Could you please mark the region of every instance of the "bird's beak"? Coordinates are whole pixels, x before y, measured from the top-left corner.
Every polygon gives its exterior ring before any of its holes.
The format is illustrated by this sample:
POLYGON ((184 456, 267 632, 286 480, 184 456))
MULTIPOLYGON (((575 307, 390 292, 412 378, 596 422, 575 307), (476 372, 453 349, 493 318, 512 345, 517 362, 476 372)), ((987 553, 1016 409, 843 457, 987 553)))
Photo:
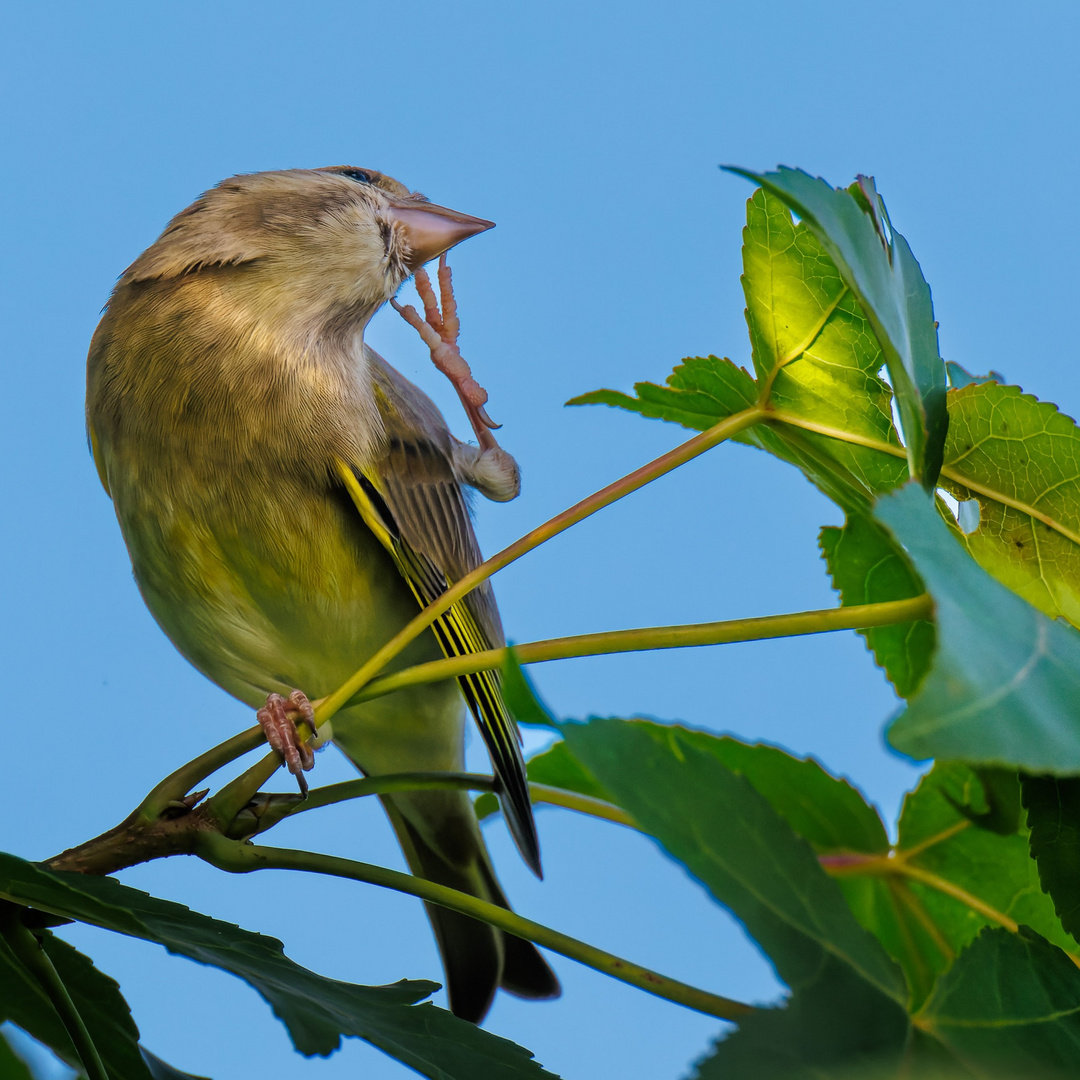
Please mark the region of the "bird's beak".
POLYGON ((493 222, 464 214, 438 205, 427 203, 409 203, 396 201, 389 204, 388 215, 399 223, 405 234, 410 249, 406 263, 411 272, 468 238, 495 226, 493 222))

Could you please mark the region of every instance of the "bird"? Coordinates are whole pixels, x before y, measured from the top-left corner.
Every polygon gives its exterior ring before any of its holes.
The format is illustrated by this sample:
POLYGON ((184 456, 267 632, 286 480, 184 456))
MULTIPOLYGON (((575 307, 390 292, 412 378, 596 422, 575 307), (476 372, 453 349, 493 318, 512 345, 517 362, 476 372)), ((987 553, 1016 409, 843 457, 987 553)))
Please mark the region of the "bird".
MULTIPOLYGON (((457 349, 458 317, 445 251, 494 223, 447 209, 374 169, 335 166, 239 174, 223 180, 181 211, 117 281, 90 344, 87 367, 87 426, 93 460, 113 505, 141 595, 155 620, 183 656, 222 689, 255 709, 269 740, 301 782, 314 756, 296 729, 311 720, 311 702, 329 694, 427 604, 482 561, 469 512, 472 489, 501 502, 518 495, 518 464, 495 442, 481 389, 457 349), (433 401, 363 341, 368 320, 389 300, 422 333, 437 366, 449 376, 473 425, 478 445, 456 439, 433 401), (412 275, 423 300, 424 317, 393 299, 412 275), (438 301, 423 265, 440 256, 438 301)), ((527 864, 541 876, 539 851, 517 729, 502 700, 497 672, 406 688, 340 711, 333 719, 333 741, 364 775, 463 770, 466 704, 479 726, 493 762, 505 818, 527 864)), ((531 1000, 558 997, 559 980, 533 944, 430 903, 426 907, 444 968, 450 1009, 464 1019, 481 1023, 498 988, 531 1000)), ((379 796, 412 873, 508 908, 466 791, 430 790, 379 796)), ((485 581, 412 642, 387 671, 505 644, 491 585, 485 581)))

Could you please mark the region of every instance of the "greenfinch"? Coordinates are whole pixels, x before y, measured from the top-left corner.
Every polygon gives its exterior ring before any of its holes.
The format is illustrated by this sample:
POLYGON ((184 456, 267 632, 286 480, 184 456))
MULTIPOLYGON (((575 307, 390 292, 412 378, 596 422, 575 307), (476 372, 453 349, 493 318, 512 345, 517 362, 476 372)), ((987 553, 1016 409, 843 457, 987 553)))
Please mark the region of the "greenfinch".
MULTIPOLYGON (((517 465, 493 440, 481 390, 456 351, 457 318, 444 259, 441 313, 421 266, 492 223, 440 207, 374 170, 343 167, 244 174, 223 181, 178 214, 118 281, 90 345, 86 417, 95 464, 113 504, 142 596, 157 622, 182 654, 220 687, 257 710, 269 738, 300 780, 312 757, 292 725, 311 715, 309 702, 329 694, 420 610, 481 561, 464 488, 472 487, 497 500, 518 493, 517 465), (416 273, 426 315, 399 308, 423 332, 436 362, 457 388, 481 445, 457 441, 433 402, 363 342, 366 323, 416 273)), ((333 720, 334 741, 363 774, 463 770, 465 705, 473 712, 492 758, 507 823, 528 865, 540 873, 539 852, 516 726, 502 702, 498 676, 490 672, 404 690, 341 710, 333 720)), ((381 800, 413 873, 508 908, 465 791, 398 792, 381 800)), ((533 945, 447 909, 427 905, 446 973, 450 1006, 458 1016, 480 1022, 499 987, 527 999, 558 996, 559 982, 533 945)), ((493 595, 487 582, 451 609, 399 656, 390 670, 505 643, 493 595)))

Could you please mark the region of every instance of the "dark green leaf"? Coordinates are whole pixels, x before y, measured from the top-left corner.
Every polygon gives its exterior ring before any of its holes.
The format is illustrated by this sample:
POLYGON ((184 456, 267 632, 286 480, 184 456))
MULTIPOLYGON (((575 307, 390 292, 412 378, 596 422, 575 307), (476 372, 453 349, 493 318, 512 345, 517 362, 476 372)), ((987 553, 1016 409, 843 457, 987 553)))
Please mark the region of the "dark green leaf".
POLYGON ((1028 813, 1031 856, 1036 861, 1042 889, 1052 898, 1056 912, 1066 930, 1075 938, 1080 939, 1080 778, 1061 778, 1024 775, 1022 782, 1023 801, 1028 813))
POLYGON ((207 1078, 198 1077, 180 1071, 160 1059, 144 1048, 139 1048, 152 1080, 207 1080, 207 1078))
POLYGON ((1080 636, 1073 628, 1045 617, 982 570, 954 537, 928 498, 913 484, 880 499, 874 514, 903 545, 936 604, 937 645, 932 668, 888 733, 894 747, 918 759, 933 757, 1058 774, 1080 773, 1080 719, 1075 706, 1080 697, 1080 636))
POLYGON ((28 1065, 15 1052, 2 1032, 0 1032, 0 1079, 5 1080, 34 1080, 34 1077, 28 1065))
MULTIPOLYGON (((68 991, 112 1080, 151 1080, 138 1048, 139 1032, 116 982, 96 969, 91 960, 47 930, 40 935, 44 949, 68 991)), ((0 943, 0 1021, 10 1020, 75 1068, 80 1064, 78 1055, 53 1005, 36 981, 17 960, 4 943, 0 943)))
POLYGON ((929 289, 904 237, 888 224, 884 205, 871 186, 864 185, 861 199, 798 170, 781 167, 777 172, 758 174, 740 169, 729 170, 748 178, 784 201, 814 233, 868 318, 885 357, 903 425, 911 474, 932 489, 941 466, 947 425, 945 367, 938 354, 937 335, 929 289))
POLYGON ((645 722, 594 720, 587 724, 562 725, 570 749, 624 809, 723 904, 731 909, 775 963, 778 973, 793 990, 791 1006, 756 1017, 717 1051, 728 1076, 789 1076, 788 1044, 809 1057, 804 1064, 824 1065, 857 1057, 898 1056, 907 1035, 906 992, 901 975, 875 940, 858 925, 836 884, 822 870, 810 845, 792 832, 786 821, 752 785, 699 745, 701 734, 645 722), (743 1063, 756 1061, 773 1070, 743 1073, 743 1063), (767 1060, 764 1055, 770 1046, 780 1054, 767 1060), (824 1014, 832 1015, 832 1024, 823 1024, 824 1014))
POLYGON ((894 1080, 908 1031, 905 1014, 868 992, 862 978, 839 958, 825 955, 819 972, 795 990, 785 1007, 765 1010, 741 1022, 738 1031, 719 1041, 710 1055, 696 1064, 694 1080, 820 1080, 838 1075, 864 1076, 867 1069, 880 1069, 894 1080))
POLYGON ((1021 822, 1021 799, 1019 775, 1015 770, 985 767, 972 770, 980 782, 984 797, 980 807, 955 799, 950 795, 946 796, 958 812, 977 827, 1005 836, 1012 835, 1019 830, 1021 822))
POLYGON ((50 872, 8 854, 0 854, 0 897, 56 915, 85 922, 164 945, 170 952, 227 970, 248 982, 265 998, 286 1025, 297 1049, 306 1054, 329 1054, 339 1046, 342 1034, 361 1037, 425 1075, 440 1080, 470 1080, 479 1075, 503 1079, 550 1076, 532 1059, 528 1051, 430 1005, 412 1005, 436 989, 436 983, 403 981, 390 986, 362 986, 324 978, 288 960, 279 941, 199 914, 177 904, 155 898, 107 878, 50 872))
POLYGON ((970 1066, 977 1075, 1011 1073, 1019 1076, 1080 1075, 1080 969, 1061 951, 1025 926, 1017 934, 998 929, 985 929, 940 980, 916 1020, 921 1028, 935 1037, 961 1062, 970 1066))
MULTIPOLYGON (((846 851, 885 852, 888 848, 887 834, 878 813, 848 781, 831 776, 814 758, 798 758, 780 748, 765 744, 747 744, 729 736, 718 736, 708 732, 679 728, 680 738, 721 762, 725 767, 745 777, 799 835, 810 841, 821 852, 846 851)), ((531 782, 545 784, 613 803, 615 798, 592 774, 564 741, 528 760, 528 775, 531 782)), ((672 727, 647 721, 634 721, 635 726, 650 727, 664 738, 672 727)))
MULTIPOLYGON (((860 515, 850 515, 843 528, 826 527, 821 530, 819 543, 834 585, 844 605, 859 605, 916 597, 924 592, 923 584, 903 552, 888 533, 873 521, 860 515)), ((860 631, 899 695, 906 698, 912 694, 928 670, 935 640, 934 624, 926 619, 860 631)))

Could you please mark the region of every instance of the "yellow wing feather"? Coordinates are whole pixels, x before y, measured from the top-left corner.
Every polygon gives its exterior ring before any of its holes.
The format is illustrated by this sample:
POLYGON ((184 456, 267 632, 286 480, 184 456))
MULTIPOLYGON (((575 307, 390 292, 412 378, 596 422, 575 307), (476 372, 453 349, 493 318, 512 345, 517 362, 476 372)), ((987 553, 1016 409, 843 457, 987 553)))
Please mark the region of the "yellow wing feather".
MULTIPOLYGON (((505 796, 504 812, 513 837, 526 863, 540 876, 539 850, 518 729, 503 700, 499 673, 488 670, 458 677, 459 686, 483 736, 505 796)), ((374 479, 355 470, 342 461, 336 461, 336 469, 363 521, 388 552, 422 608, 436 600, 448 587, 447 578, 430 559, 417 552, 396 533, 384 503, 382 511, 371 496, 380 494, 374 479)), ((432 627, 444 656, 455 657, 486 651, 492 647, 467 604, 461 599, 435 619, 432 627)))

